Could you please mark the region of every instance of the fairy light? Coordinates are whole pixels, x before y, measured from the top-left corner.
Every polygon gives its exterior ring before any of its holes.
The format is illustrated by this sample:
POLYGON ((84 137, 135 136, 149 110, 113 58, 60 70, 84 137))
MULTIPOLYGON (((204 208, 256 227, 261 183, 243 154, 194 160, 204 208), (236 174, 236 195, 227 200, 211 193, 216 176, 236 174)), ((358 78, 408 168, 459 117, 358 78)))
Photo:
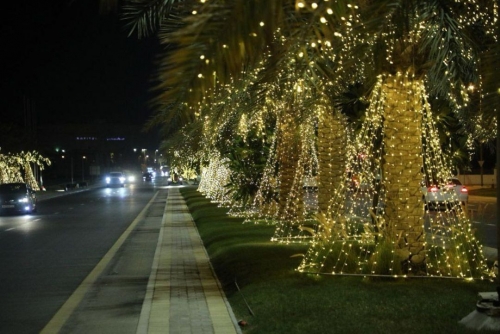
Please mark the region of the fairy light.
POLYGON ((0 154, 0 184, 18 182, 27 183, 33 190, 38 191, 40 190, 39 185, 32 171, 32 165, 36 165, 41 171, 44 170, 45 166, 51 166, 51 161, 47 158, 43 157, 38 151, 29 151, 25 152, 23 151, 19 153, 0 154))
MULTIPOLYGON (((371 231, 367 232, 365 224, 364 233, 347 233, 359 225, 358 221, 365 221, 370 218, 366 212, 364 218, 359 216, 361 208, 354 205, 341 214, 335 209, 325 215, 334 217, 330 220, 321 222, 322 233, 316 235, 298 270, 310 272, 329 272, 335 274, 344 274, 347 268, 355 265, 357 269, 349 273, 378 275, 382 269, 376 258, 383 256, 383 252, 374 240, 388 239, 385 222, 389 222, 392 229, 398 229, 405 224, 387 216, 383 209, 380 214, 372 217, 379 221, 376 225, 378 232, 371 231), (325 267, 325 261, 334 253, 339 254, 329 269, 325 267), (354 243, 347 243, 346 240, 356 240, 357 246, 353 248, 354 243), (357 264, 348 264, 357 256, 357 264), (336 247, 340 245, 340 250, 333 251, 336 247), (374 236, 366 239, 366 234, 374 236), (368 250, 372 247, 374 252, 368 250)), ((417 216, 420 223, 408 225, 410 230, 401 234, 411 242, 402 244, 405 247, 422 247, 425 251, 425 275, 440 277, 453 276, 461 278, 479 277, 486 269, 480 245, 473 235, 470 222, 459 206, 438 213, 437 217, 432 219, 429 227, 424 226, 421 214, 417 216), (422 231, 425 231, 425 242, 419 246, 411 240, 411 229, 421 226, 422 231)), ((373 146, 375 132, 385 125, 381 121, 387 96, 384 87, 386 82, 393 82, 404 86, 412 82, 409 78, 400 74, 397 78, 380 77, 373 94, 366 120, 354 147, 366 147, 365 152, 370 159, 361 159, 361 174, 369 174, 363 179, 373 179, 371 161, 380 161, 381 150, 373 146)), ((444 180, 441 185, 445 186, 446 179, 451 175, 449 171, 451 166, 443 157, 428 102, 420 110, 425 138, 424 153, 416 156, 424 162, 424 168, 444 180)), ((416 96, 400 102, 402 110, 409 109, 402 104, 420 105, 411 101, 427 100, 423 83, 415 85, 412 90, 416 92, 416 96)), ((393 249, 387 274, 394 277, 406 277, 406 273, 400 274, 397 269, 401 259, 393 249)), ((405 196, 400 198, 402 205, 393 209, 397 212, 404 210, 410 197, 405 196)), ((356 162, 351 160, 349 168, 353 168, 356 162)), ((337 191, 345 191, 344 186, 340 185, 337 191)), ((402 124, 403 129, 409 124, 402 124)), ((451 202, 459 201, 456 197, 451 202)), ((388 139, 395 138, 389 135, 388 139)))
MULTIPOLYGON (((318 152, 314 140, 314 130, 327 131, 325 122, 342 122, 325 97, 325 89, 340 91, 348 84, 325 78, 316 66, 321 60, 333 66, 332 72, 342 77, 345 65, 359 45, 384 45, 387 64, 396 66, 399 60, 399 42, 409 45, 417 43, 425 33, 438 35, 442 32, 415 20, 407 36, 399 40, 397 28, 387 16, 388 31, 374 37, 363 29, 362 12, 358 6, 348 3, 338 18, 332 8, 339 3, 296 1, 297 16, 313 12, 315 34, 300 42, 278 30, 274 32, 276 46, 289 47, 280 62, 273 82, 262 83, 260 70, 264 71, 271 56, 268 49, 254 68, 220 84, 212 71, 200 70, 200 85, 212 79, 211 88, 188 90, 193 95, 200 94, 204 97, 185 104, 186 108, 196 113, 197 119, 205 120, 201 158, 209 162, 204 168, 200 191, 221 205, 232 206, 232 212, 248 216, 248 222, 261 219, 276 226, 272 240, 289 243, 296 238, 302 241, 307 226, 314 225, 309 234, 311 245, 298 271, 346 274, 387 275, 393 277, 406 277, 413 272, 399 268, 403 262, 414 269, 413 273, 439 277, 473 277, 484 270, 484 260, 465 213, 461 209, 441 211, 426 224, 418 190, 421 177, 420 168, 443 184, 450 175, 450 158, 444 158, 426 93, 433 78, 417 78, 405 68, 394 75, 380 75, 370 98, 370 107, 361 130, 357 136, 346 126, 342 137, 346 157, 339 163, 338 150, 319 143, 341 139, 318 139, 318 152), (271 115, 275 122, 266 163, 256 196, 247 212, 220 189, 233 175, 216 147, 228 144, 235 135, 244 137, 252 130, 265 131, 267 115, 271 115), (317 173, 321 191, 328 190, 330 195, 321 192, 322 208, 313 221, 303 205, 302 183, 304 176, 316 176, 317 173), (250 87, 259 84, 264 96, 253 106, 250 87), (354 191, 346 183, 350 176, 345 171, 358 175, 359 188, 354 191), (252 110, 243 116, 239 113, 250 106, 252 110), (376 180, 385 186, 378 188, 372 181, 376 180), (220 134, 231 132, 230 139, 220 134), (422 134, 422 143, 414 142, 422 134), (405 133, 405 128, 411 128, 414 132, 405 133), (393 116, 387 110, 390 103, 393 116), (416 261, 417 257, 423 257, 425 261, 416 261)), ((442 74, 449 87, 448 97, 454 109, 459 110, 470 103, 466 85, 453 83, 450 67, 453 62, 452 53, 444 60, 442 74)), ((467 0, 468 13, 453 13, 462 28, 481 20, 490 24, 491 19, 477 2, 467 0)), ((373 63, 360 61, 348 80, 364 82, 373 63)), ((464 47, 460 56, 465 59, 473 59, 473 53, 464 47)), ((236 49, 236 45, 223 40, 217 47, 236 49)), ((269 27, 259 17, 254 22, 264 29, 269 27)), ((366 51, 367 56, 375 58, 374 48, 366 51)), ((207 59, 205 65, 220 65, 207 59)), ((457 38, 456 43, 463 46, 466 42, 457 38)))

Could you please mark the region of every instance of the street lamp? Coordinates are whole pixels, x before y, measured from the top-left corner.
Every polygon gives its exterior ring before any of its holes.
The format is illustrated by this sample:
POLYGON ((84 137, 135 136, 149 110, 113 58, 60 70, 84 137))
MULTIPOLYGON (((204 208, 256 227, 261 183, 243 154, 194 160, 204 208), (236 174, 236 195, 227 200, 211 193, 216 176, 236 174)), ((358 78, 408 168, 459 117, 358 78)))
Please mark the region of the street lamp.
POLYGON ((83 183, 85 179, 84 178, 84 162, 86 158, 86 156, 83 156, 82 159, 82 181, 83 183))

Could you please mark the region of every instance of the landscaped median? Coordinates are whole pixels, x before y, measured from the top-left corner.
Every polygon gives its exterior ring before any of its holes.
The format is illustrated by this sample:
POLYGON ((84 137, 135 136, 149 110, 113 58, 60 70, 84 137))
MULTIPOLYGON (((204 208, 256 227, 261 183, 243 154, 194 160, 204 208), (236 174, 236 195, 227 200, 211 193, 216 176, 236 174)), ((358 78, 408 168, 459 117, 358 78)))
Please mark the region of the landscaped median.
POLYGON ((237 318, 248 323, 242 328, 245 333, 371 333, 479 333, 466 328, 458 322, 475 309, 478 292, 496 290, 496 285, 488 281, 467 282, 463 280, 446 278, 378 279, 348 276, 321 276, 302 274, 295 270, 302 258, 293 256, 307 251, 307 245, 294 244, 286 245, 270 241, 275 226, 248 224, 243 224, 243 219, 227 216, 227 209, 221 208, 192 188, 182 188, 181 192, 195 221, 214 268, 237 318))

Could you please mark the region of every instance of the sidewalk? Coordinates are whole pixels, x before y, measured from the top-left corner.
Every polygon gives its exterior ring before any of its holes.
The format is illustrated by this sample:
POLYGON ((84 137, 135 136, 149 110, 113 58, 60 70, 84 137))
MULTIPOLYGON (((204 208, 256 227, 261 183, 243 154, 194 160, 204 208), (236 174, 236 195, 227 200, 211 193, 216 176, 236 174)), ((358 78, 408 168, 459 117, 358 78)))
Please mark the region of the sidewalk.
POLYGON ((138 325, 137 333, 240 333, 239 329, 229 304, 211 266, 209 259, 187 207, 177 188, 170 188, 164 214, 152 270, 138 325))
MULTIPOLYGON (((241 334, 241 330, 211 265, 207 254, 190 213, 178 188, 160 189, 123 235, 121 244, 111 247, 117 249, 110 255, 106 254, 105 258, 111 258, 107 264, 98 264, 94 270, 96 274, 90 273, 78 288, 46 326, 41 333, 95 333, 118 334, 176 333, 241 334), (95 270, 101 266, 103 270, 95 270)), ((54 191, 46 191, 40 200, 62 195, 54 191)), ((70 190, 61 194, 87 190, 101 185, 95 184, 85 188, 70 190)))

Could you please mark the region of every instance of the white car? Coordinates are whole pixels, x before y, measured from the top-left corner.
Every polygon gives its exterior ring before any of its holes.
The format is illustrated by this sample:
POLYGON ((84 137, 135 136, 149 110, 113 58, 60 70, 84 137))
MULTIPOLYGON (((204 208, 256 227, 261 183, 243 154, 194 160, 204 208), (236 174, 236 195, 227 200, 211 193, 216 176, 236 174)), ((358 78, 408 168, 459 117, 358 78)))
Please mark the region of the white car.
POLYGON ((457 204, 461 204, 465 205, 468 201, 468 189, 456 178, 449 178, 447 184, 440 187, 437 185, 432 184, 423 182, 421 189, 423 197, 424 202, 427 207, 431 206, 435 207, 444 206, 452 206, 457 204))
POLYGON ((125 175, 123 173, 119 172, 111 172, 106 178, 106 184, 108 187, 113 186, 119 186, 124 187, 126 179, 125 175))

